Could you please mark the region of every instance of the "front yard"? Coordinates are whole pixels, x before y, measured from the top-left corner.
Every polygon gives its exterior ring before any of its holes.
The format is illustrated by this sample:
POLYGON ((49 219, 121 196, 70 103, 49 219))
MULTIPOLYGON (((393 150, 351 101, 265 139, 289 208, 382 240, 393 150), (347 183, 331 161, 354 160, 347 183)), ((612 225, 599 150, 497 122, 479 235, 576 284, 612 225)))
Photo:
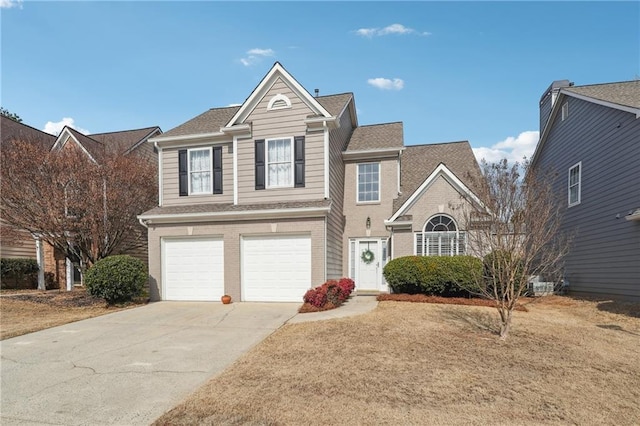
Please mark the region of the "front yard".
POLYGON ((633 425, 640 417, 640 304, 626 305, 613 302, 591 302, 553 296, 527 304, 528 312, 515 312, 514 325, 508 341, 500 342, 495 334, 497 323, 495 310, 491 308, 382 301, 374 312, 356 317, 320 322, 287 325, 273 334, 221 375, 213 379, 180 405, 156 421, 156 425, 323 424, 601 424, 633 425))
POLYGON ((83 289, 76 289, 70 292, 62 290, 50 290, 45 292, 36 290, 20 291, 3 291, 0 297, 0 340, 18 336, 36 331, 117 311, 127 307, 107 306, 104 300, 92 297, 83 289))

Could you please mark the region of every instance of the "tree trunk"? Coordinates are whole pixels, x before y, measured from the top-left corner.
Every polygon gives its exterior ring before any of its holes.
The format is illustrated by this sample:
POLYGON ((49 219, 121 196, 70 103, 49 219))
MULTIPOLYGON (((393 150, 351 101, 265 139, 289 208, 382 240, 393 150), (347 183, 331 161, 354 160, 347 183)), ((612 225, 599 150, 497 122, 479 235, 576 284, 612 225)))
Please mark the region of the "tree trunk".
POLYGON ((510 330, 512 315, 512 310, 510 309, 506 309, 505 311, 501 311, 501 319, 500 336, 500 340, 506 340, 508 336, 508 334, 510 330))

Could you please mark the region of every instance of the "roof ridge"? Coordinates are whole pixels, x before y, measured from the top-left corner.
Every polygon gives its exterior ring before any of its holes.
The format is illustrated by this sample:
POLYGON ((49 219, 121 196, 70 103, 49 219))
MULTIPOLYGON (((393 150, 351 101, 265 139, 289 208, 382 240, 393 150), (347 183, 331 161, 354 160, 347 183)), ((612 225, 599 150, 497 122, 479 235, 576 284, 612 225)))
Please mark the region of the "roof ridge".
POLYGON ((468 140, 462 140, 458 141, 454 141, 442 142, 431 143, 415 144, 405 145, 406 149, 408 147, 420 147, 429 146, 442 145, 463 144, 470 144, 468 140))
POLYGON ((79 131, 78 130, 67 125, 64 126, 63 131, 65 127, 66 128, 92 141, 101 145, 105 145, 102 142, 95 139, 79 131))
POLYGON ((613 82, 599 83, 597 83, 582 85, 577 86, 577 85, 561 88, 564 89, 581 88, 585 87, 602 86, 615 84, 632 83, 637 82, 635 83, 640 83, 640 80, 636 79, 632 80, 629 80, 613 82))
POLYGON ((155 125, 157 126, 152 126, 134 129, 124 130, 114 131, 108 132, 92 133, 84 136, 93 136, 110 134, 117 133, 131 132, 143 130, 159 128, 159 126, 155 125))
POLYGON ((380 126, 394 124, 403 124, 403 121, 394 121, 392 122, 381 123, 367 124, 363 125, 359 125, 358 128, 367 127, 380 126))

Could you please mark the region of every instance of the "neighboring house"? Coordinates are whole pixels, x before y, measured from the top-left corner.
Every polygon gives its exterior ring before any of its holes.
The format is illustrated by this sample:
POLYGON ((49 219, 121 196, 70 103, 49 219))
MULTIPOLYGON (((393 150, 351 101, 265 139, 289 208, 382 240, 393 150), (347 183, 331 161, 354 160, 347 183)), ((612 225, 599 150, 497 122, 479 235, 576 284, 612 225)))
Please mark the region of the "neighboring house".
POLYGON ((466 252, 459 203, 470 191, 467 176, 481 174, 468 142, 404 147, 402 123, 359 126, 353 93, 314 97, 278 63, 274 65, 241 106, 214 108, 149 141, 158 148, 160 197, 159 206, 138 217, 148 226, 150 288, 153 300, 218 300, 225 293, 244 301, 300 301, 306 290, 331 278, 353 276, 358 291, 388 291, 381 272, 389 258, 416 254, 449 255, 466 252))
MULTIPOLYGON (((158 126, 138 129, 86 135, 72 128, 65 126, 57 137, 39 131, 30 127, 2 117, 2 145, 5 146, 15 139, 20 139, 35 143, 41 143, 47 148, 53 150, 65 149, 71 147, 79 148, 92 160, 99 163, 102 152, 106 149, 114 150, 123 155, 134 153, 155 163, 157 155, 153 145, 145 143, 149 138, 163 134, 158 126)), ((33 238, 30 234, 20 231, 23 237, 21 244, 29 250, 17 251, 15 242, 5 246, 2 242, 2 257, 31 257, 37 259, 42 273, 50 273, 54 283, 60 287, 69 289, 81 283, 80 269, 78 259, 70 259, 48 244, 33 238)), ((145 244, 141 243, 139 247, 128 253, 146 261, 148 257, 145 244)), ((44 279, 41 274, 40 280, 44 279)))
POLYGON ((567 80, 555 81, 545 92, 540 101, 540 139, 532 160, 532 168, 556 175, 554 186, 564 205, 562 230, 574 235, 570 251, 565 260, 564 274, 571 292, 589 295, 640 299, 640 81, 633 81, 580 86, 575 86, 567 80))
MULTIPOLYGON (((47 149, 51 149, 56 140, 55 136, 44 132, 19 122, 13 120, 4 116, 0 116, 0 149, 4 149, 15 140, 29 141, 31 143, 38 144, 47 149)), ((35 241, 29 233, 23 230, 16 229, 0 220, 0 258, 36 258, 36 245, 35 241)))

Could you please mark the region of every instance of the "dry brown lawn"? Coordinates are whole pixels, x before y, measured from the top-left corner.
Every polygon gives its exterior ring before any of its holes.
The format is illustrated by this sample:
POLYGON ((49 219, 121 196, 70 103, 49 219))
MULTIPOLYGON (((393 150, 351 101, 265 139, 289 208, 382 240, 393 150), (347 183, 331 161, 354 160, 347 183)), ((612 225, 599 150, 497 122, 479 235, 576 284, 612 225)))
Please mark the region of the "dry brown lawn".
POLYGON ((504 342, 497 340, 496 310, 484 307, 441 305, 386 301, 371 313, 355 317, 283 326, 222 374, 214 378, 180 405, 156 421, 155 425, 281 425, 351 425, 498 424, 537 425, 541 424, 636 425, 640 423, 640 304, 583 301, 554 296, 526 304, 529 312, 516 312, 511 336, 504 342))
POLYGON ((130 306, 117 306, 107 307, 104 300, 92 297, 83 289, 76 289, 70 292, 57 290, 41 291, 34 290, 28 291, 3 291, 0 300, 0 340, 6 339, 52 327, 61 325, 125 309, 130 306))

